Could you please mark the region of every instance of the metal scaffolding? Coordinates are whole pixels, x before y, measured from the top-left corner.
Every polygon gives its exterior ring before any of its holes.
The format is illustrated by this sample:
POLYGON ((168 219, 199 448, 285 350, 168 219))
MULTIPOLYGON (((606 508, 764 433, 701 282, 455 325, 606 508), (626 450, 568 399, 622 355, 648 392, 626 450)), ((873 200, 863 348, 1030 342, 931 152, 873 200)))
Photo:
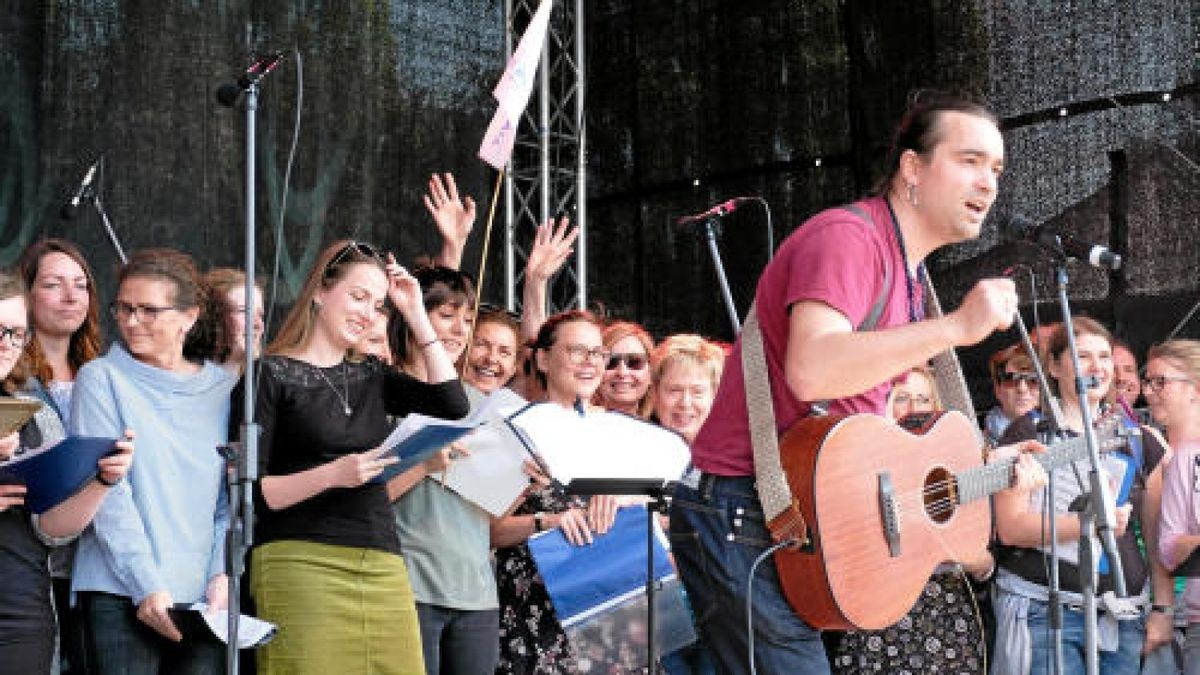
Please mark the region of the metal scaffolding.
MULTIPOLYGON (((521 300, 517 292, 518 282, 523 281, 525 264, 536 226, 553 217, 567 214, 580 230, 574 256, 551 283, 547 296, 551 312, 587 307, 586 233, 586 181, 584 95, 585 68, 583 0, 557 0, 552 12, 539 71, 537 104, 527 108, 519 124, 513 153, 505 179, 505 259, 506 305, 511 310, 518 310, 521 300)), ((540 0, 505 0, 506 56, 510 58, 521 34, 536 10, 540 0)))

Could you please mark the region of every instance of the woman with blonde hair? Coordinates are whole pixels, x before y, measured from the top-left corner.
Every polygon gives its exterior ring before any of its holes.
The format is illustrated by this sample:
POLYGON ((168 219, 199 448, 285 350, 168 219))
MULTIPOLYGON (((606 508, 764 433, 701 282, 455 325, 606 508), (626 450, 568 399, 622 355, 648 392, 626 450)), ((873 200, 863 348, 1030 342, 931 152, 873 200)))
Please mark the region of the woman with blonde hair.
POLYGON ((718 346, 697 335, 681 334, 668 337, 654 348, 650 361, 651 385, 649 398, 654 417, 662 426, 677 432, 690 444, 707 418, 724 367, 725 351, 718 346))
MULTIPOLYGON (((452 363, 425 313, 420 286, 389 254, 386 263, 374 247, 355 241, 340 241, 323 250, 262 363, 255 406, 262 429, 259 454, 261 479, 254 489, 259 509, 250 583, 259 616, 280 626, 280 636, 258 652, 259 673, 327 673, 331 672, 424 673, 416 609, 388 496, 389 484, 374 481, 395 458, 385 458, 381 445, 391 429, 389 418, 415 412, 443 418, 459 418, 467 412, 467 400, 452 363), (378 358, 347 358, 389 302, 403 317, 422 360, 426 382, 385 366, 378 358)), ((235 409, 230 429, 236 429, 241 417, 235 409)), ((240 384, 233 400, 242 398, 240 384)))

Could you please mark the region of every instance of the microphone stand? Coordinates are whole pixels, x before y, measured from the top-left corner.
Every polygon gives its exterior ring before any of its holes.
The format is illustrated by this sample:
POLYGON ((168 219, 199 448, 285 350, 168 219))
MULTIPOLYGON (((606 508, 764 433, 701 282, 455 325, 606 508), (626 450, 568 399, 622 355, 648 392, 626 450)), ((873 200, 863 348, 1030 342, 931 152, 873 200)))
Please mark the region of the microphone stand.
POLYGON ((1056 259, 1056 278, 1064 328, 1075 375, 1074 384, 1080 407, 1084 436, 1091 468, 1088 477, 1090 491, 1085 493, 1086 507, 1080 514, 1080 533, 1078 566, 1083 604, 1086 672, 1090 675, 1098 675, 1098 629, 1096 603, 1098 560, 1094 553, 1094 540, 1098 537, 1109 559, 1110 572, 1117 596, 1127 596, 1121 562, 1114 532, 1115 517, 1109 487, 1101 474, 1097 440, 1087 399, 1087 383, 1080 371, 1080 364, 1067 292, 1068 278, 1065 255, 1060 248, 1056 259))
MULTIPOLYGON (((98 191, 89 190, 92 204, 99 214, 110 241, 114 247, 122 264, 127 264, 127 257, 116 235, 109 217, 105 209, 101 198, 98 191)), ((100 160, 100 180, 103 181, 104 161, 103 155, 100 160)))
MULTIPOLYGON (((1047 472, 1046 494, 1044 507, 1049 515, 1048 535, 1050 543, 1050 557, 1048 593, 1049 622, 1052 648, 1051 671, 1055 675, 1062 675, 1064 659, 1062 645, 1063 621, 1059 567, 1060 559, 1057 538, 1057 519, 1055 511, 1055 477, 1056 469, 1050 468, 1047 472)), ((1016 321, 1024 348, 1029 355, 1038 382, 1042 409, 1045 416, 1045 425, 1038 423, 1038 436, 1040 441, 1048 445, 1064 437, 1062 413, 1050 390, 1048 381, 1033 345, 1022 316, 1018 310, 1016 314, 1016 321)), ((1033 300, 1036 307, 1036 296, 1033 300)))
POLYGON ((239 430, 239 440, 218 449, 227 462, 226 478, 229 497, 230 522, 226 542, 226 567, 228 578, 228 641, 226 647, 226 672, 230 675, 237 675, 239 668, 238 630, 241 605, 241 580, 244 570, 246 556, 253 542, 254 507, 252 486, 258 478, 258 444, 260 428, 254 421, 255 384, 254 371, 254 300, 256 173, 255 151, 256 143, 256 116, 259 92, 258 78, 253 78, 245 88, 245 295, 243 385, 243 422, 239 430))
POLYGON ((717 241, 722 232, 718 216, 713 215, 705 219, 702 224, 703 234, 713 261, 714 267, 718 278, 718 282, 727 311, 734 337, 741 331, 741 325, 730 290, 727 278, 720 255, 717 241))

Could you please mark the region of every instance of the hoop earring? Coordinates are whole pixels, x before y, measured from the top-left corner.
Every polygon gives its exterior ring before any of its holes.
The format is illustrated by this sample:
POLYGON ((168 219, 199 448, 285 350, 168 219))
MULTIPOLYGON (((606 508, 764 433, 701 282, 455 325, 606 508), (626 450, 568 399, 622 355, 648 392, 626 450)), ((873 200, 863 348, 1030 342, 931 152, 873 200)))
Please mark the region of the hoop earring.
POLYGON ((917 193, 917 189, 915 184, 909 183, 907 186, 907 198, 911 205, 915 207, 919 205, 919 202, 917 193))

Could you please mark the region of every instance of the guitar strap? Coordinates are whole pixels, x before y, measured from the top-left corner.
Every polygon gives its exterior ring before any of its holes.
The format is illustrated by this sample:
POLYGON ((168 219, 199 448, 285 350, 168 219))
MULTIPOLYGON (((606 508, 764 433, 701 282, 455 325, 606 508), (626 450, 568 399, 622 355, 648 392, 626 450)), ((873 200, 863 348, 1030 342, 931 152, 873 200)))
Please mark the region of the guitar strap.
MULTIPOLYGON (((781 464, 773 404, 761 332, 755 302, 751 305, 742 332, 742 363, 758 493, 767 525, 776 542, 794 538, 800 546, 808 543, 808 528, 781 464)), ((932 366, 938 391, 949 408, 957 410, 975 420, 974 409, 958 359, 952 348, 934 357, 932 366)), ((884 283, 866 318, 855 330, 861 331, 872 330, 881 317, 891 291, 892 273, 890 262, 885 262, 884 283)), ((926 316, 932 318, 942 316, 941 308, 928 274, 924 278, 926 316)), ((853 203, 843 208, 875 225, 873 217, 853 203)))

